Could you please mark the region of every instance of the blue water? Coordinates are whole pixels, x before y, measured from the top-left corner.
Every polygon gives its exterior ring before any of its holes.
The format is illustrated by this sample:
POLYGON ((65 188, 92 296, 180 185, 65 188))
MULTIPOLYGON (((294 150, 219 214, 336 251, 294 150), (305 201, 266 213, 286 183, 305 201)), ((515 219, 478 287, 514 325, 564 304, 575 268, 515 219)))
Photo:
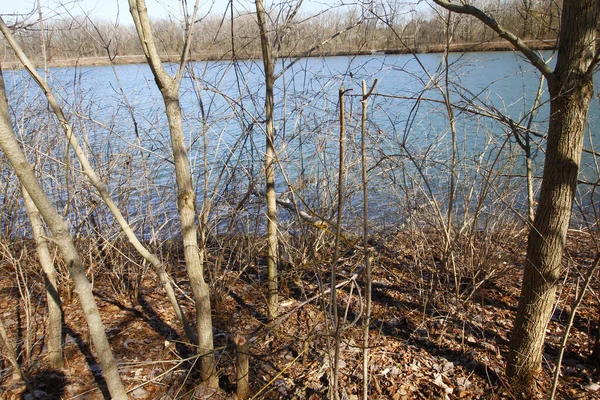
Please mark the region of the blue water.
MULTIPOLYGON (((362 198, 360 190, 360 92, 363 78, 370 87, 376 78, 378 82, 368 104, 368 152, 370 215, 373 230, 386 229, 411 221, 435 224, 435 213, 444 214, 448 208, 452 153, 450 124, 442 93, 447 93, 454 106, 457 151, 454 175, 457 185, 453 200, 458 220, 521 217, 525 208, 524 157, 507 125, 498 121, 498 116, 526 126, 541 77, 521 56, 513 52, 450 54, 448 74, 440 54, 311 58, 299 60, 277 80, 275 96, 278 158, 277 191, 286 198, 293 192, 300 207, 332 220, 336 214, 339 132, 338 90, 342 85, 346 90, 346 140, 345 181, 346 227, 352 230, 360 221, 362 198)), ((169 235, 176 225, 174 173, 164 106, 147 65, 125 65, 121 66, 50 69, 48 79, 67 112, 97 171, 110 187, 131 221, 146 235, 169 235)), ((264 80, 261 61, 225 62, 195 62, 182 81, 181 104, 199 205, 212 199, 211 218, 214 229, 225 229, 236 206, 245 212, 237 212, 236 227, 246 231, 257 229, 255 215, 263 201, 254 195, 243 205, 238 204, 255 179, 259 190, 263 188, 262 180, 264 80)), ((70 173, 69 189, 65 191, 65 142, 39 91, 22 70, 4 72, 16 130, 27 145, 28 152, 44 172, 44 183, 60 208, 69 212, 75 224, 85 222, 91 212, 98 213, 98 219, 110 226, 112 218, 98 209, 84 213, 86 201, 95 196, 78 173, 70 173)), ((600 103, 596 97, 592 102, 585 147, 595 149, 600 129, 600 103)), ((531 120, 531 131, 543 135, 546 130, 549 106, 545 85, 540 106, 531 120)), ((599 172, 594 157, 584 153, 580 181, 596 182, 599 172)), ((534 175, 540 176, 543 162, 543 141, 533 136, 534 175)), ((596 200, 588 185, 581 184, 579 201, 589 213, 596 200)), ((293 222, 293 215, 281 211, 284 224, 293 222)), ((278 61, 276 74, 291 61, 278 61)), ((553 53, 543 52, 543 56, 550 59, 553 53)))

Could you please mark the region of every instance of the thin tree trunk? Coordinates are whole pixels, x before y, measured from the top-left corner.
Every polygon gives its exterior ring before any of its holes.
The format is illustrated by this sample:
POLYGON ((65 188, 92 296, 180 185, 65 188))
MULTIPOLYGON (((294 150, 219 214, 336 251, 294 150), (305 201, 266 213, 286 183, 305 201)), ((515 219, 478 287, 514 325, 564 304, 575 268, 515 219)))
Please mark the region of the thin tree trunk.
POLYGON ((559 350, 559 352, 553 377, 553 382, 549 400, 554 400, 558 384, 559 378, 561 374, 561 366, 569 335, 572 328, 577 311, 582 302, 589 287, 595 275, 600 263, 600 253, 597 253, 593 262, 589 269, 583 286, 580 292, 576 297, 571 308, 571 312, 563 336, 559 350))
POLYGON ((22 191, 24 201, 29 219, 32 227, 33 237, 36 244, 36 250, 40 264, 44 273, 48 314, 47 338, 48 358, 52 368, 62 368, 64 364, 62 345, 62 314, 60 296, 59 296, 56 273, 45 235, 42 220, 38 210, 25 188, 23 186, 22 191))
POLYGON ((343 209, 344 180, 345 146, 345 104, 344 99, 345 91, 343 85, 339 89, 338 97, 340 109, 339 120, 340 124, 339 143, 339 154, 337 200, 337 210, 336 233, 334 245, 334 253, 330 268, 330 315, 333 331, 334 347, 333 364, 331 368, 332 373, 331 384, 331 397, 335 400, 339 399, 339 375, 341 330, 337 296, 337 277, 336 273, 340 250, 341 229, 343 209))
POLYGON ((362 98, 361 135, 361 162, 363 194, 363 243, 365 274, 365 312, 363 330, 363 350, 362 348, 363 363, 362 400, 368 400, 369 364, 369 333, 370 329, 372 284, 371 271, 371 259, 368 244, 368 208, 369 210, 368 193, 367 160, 366 156, 367 120, 367 112, 368 98, 373 91, 377 83, 376 79, 368 93, 366 83, 363 79, 362 84, 362 98))
POLYGON ((279 304, 278 299, 278 252, 277 221, 277 208, 275 186, 275 152, 274 139, 275 135, 273 114, 274 102, 274 69, 267 29, 264 6, 262 0, 256 0, 255 4, 261 40, 261 46, 265 77, 265 110, 266 128, 265 132, 266 140, 265 165, 267 209, 267 239, 268 243, 267 250, 268 288, 267 300, 268 316, 271 320, 275 319, 278 315, 279 304))
POLYGON ((192 36, 191 22, 195 21, 198 4, 196 0, 193 15, 187 21, 187 33, 179 67, 174 77, 170 76, 163 67, 155 45, 149 20, 145 0, 129 0, 130 11, 146 58, 162 96, 165 107, 169 126, 174 163, 177 188, 177 205, 179 218, 181 226, 186 266, 195 302, 198 352, 201 357, 200 370, 201 378, 208 386, 218 387, 218 380, 214 355, 210 293, 209 288, 204 279, 204 249, 200 249, 198 243, 198 227, 196 221, 196 201, 188 158, 183 128, 181 109, 179 99, 179 88, 187 60, 187 55, 192 36))
POLYGON ((27 191, 49 227, 56 243, 68 268, 74 284, 75 290, 79 297, 88 326, 90 335, 110 393, 113 399, 121 400, 128 399, 119 375, 117 365, 112 353, 96 303, 80 257, 75 247, 67 225, 58 213, 43 190, 31 166, 26 159, 15 137, 10 119, 4 83, 0 69, 0 147, 5 154, 23 186, 27 191))
POLYGON ((249 357, 250 341, 240 335, 236 335, 233 340, 236 348, 236 382, 237 384, 236 393, 238 400, 243 400, 248 399, 251 395, 251 391, 249 383, 249 357))
MULTIPOLYGON (((297 62, 343 33, 359 25, 362 21, 356 23, 337 32, 322 42, 314 45, 285 66, 275 76, 274 71, 274 61, 272 56, 271 45, 268 34, 265 8, 262 0, 255 0, 255 5, 261 40, 261 51, 263 60, 265 77, 265 119, 266 123, 265 134, 266 139, 265 164, 267 211, 267 263, 268 277, 267 310, 269 319, 273 320, 277 317, 279 312, 278 289, 278 266, 279 262, 278 247, 278 222, 277 203, 275 187, 275 165, 276 161, 274 117, 274 82, 297 62)), ((288 17, 286 24, 292 21, 300 6, 301 0, 288 17)), ((234 44, 232 35, 232 46, 234 44)), ((233 13, 233 6, 231 12, 233 13)))
MULTIPOLYGON (((33 237, 36 244, 36 250, 40 264, 44 273, 48 311, 47 340, 48 358, 52 368, 63 368, 64 362, 62 344, 62 311, 56 276, 56 272, 45 235, 42 219, 31 198, 24 187, 22 187, 22 193, 27 212, 32 228, 33 237)), ((37 0, 37 8, 40 25, 40 45, 44 67, 44 81, 47 74, 47 59, 45 29, 43 15, 41 5, 41 1, 37 0)))
POLYGON ((184 249, 184 256, 192 290, 195 301, 196 318, 198 341, 198 354, 202 355, 201 364, 201 370, 202 380, 212 387, 218 387, 218 380, 213 350, 213 339, 210 294, 209 288, 204 279, 204 252, 200 250, 198 243, 198 229, 195 218, 196 214, 195 199, 195 193, 193 187, 183 129, 179 99, 175 98, 165 99, 167 116, 169 123, 171 135, 171 141, 174 157, 177 188, 178 208, 179 219, 181 223, 184 249))
POLYGON ((452 12, 449 11, 445 26, 445 44, 443 60, 444 62, 444 89, 439 88, 443 98, 448 118, 450 133, 451 133, 452 153, 450 174, 450 181, 448 197, 448 206, 446 226, 444 234, 445 238, 443 262, 445 270, 451 265, 453 275, 456 300, 460 295, 460 279, 457 272, 454 254, 452 250, 454 229, 453 228, 453 215, 456 190, 457 171, 457 161, 458 151, 457 136, 455 118, 453 107, 450 97, 450 79, 449 75, 450 65, 449 57, 450 49, 450 44, 453 39, 450 27, 451 26, 452 12))
POLYGON ((28 378, 23 371, 18 361, 17 354, 15 348, 12 343, 9 339, 4 323, 0 315, 0 348, 4 346, 4 352, 3 354, 8 360, 15 370, 15 373, 20 377, 27 389, 29 393, 33 395, 35 399, 39 398, 35 395, 35 391, 28 378))

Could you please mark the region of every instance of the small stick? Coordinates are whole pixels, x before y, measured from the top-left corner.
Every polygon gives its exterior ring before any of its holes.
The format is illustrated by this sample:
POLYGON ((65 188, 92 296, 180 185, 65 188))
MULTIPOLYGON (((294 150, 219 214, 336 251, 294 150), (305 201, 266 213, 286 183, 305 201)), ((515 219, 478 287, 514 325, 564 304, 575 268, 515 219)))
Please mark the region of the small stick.
POLYGON ((249 351, 250 343, 243 335, 235 335, 233 339, 236 350, 236 372, 237 394, 237 398, 241 400, 248 399, 250 396, 251 390, 249 384, 249 351))

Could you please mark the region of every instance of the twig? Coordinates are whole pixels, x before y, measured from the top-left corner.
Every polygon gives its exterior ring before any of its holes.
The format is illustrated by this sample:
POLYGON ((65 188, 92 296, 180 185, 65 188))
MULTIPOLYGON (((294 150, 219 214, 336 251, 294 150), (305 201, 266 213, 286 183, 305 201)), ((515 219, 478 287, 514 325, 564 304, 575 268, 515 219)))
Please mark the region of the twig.
POLYGON ((600 264, 600 252, 598 252, 591 267, 588 272, 582 289, 578 296, 573 303, 571 314, 562 339, 556 366, 554 373, 552 389, 549 399, 554 400, 559 380, 561 365, 569 334, 573 324, 576 312, 582 301, 594 275, 600 264))

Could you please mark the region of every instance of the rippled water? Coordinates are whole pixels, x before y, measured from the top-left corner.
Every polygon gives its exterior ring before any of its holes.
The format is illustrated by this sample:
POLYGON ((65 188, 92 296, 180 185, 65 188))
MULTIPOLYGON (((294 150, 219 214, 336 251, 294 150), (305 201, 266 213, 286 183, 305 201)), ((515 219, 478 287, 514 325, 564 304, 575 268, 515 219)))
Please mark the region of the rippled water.
MULTIPOLYGON (((337 185, 339 134, 338 92, 341 85, 346 89, 347 158, 345 162, 346 224, 350 230, 358 221, 363 209, 360 188, 360 106, 361 79, 369 86, 377 79, 377 84, 368 104, 368 157, 371 221, 374 229, 393 227, 408 221, 428 223, 427 216, 448 209, 451 176, 455 177, 454 209, 459 219, 515 216, 525 210, 524 156, 506 121, 531 127, 535 175, 540 176, 543 159, 543 141, 534 134, 544 135, 549 108, 547 92, 542 94, 539 107, 530 119, 541 77, 518 53, 509 52, 450 54, 447 67, 440 54, 309 58, 299 60, 276 81, 276 121, 279 167, 277 191, 288 198, 293 191, 301 207, 329 219, 334 217, 337 185), (454 106, 456 150, 452 175, 452 132, 448 113, 442 100, 446 92, 454 106)), ((160 231, 168 235, 176 221, 174 175, 167 124, 162 101, 147 64, 106 67, 51 69, 48 79, 67 110, 79 139, 85 142, 94 165, 134 224, 148 236, 160 231)), ((211 218, 219 229, 225 229, 234 209, 243 210, 237 223, 241 230, 257 230, 253 216, 262 203, 259 195, 252 195, 244 205, 239 203, 255 179, 262 189, 263 119, 263 77, 261 61, 194 62, 182 83, 181 100, 199 204, 212 199, 211 218)), ((71 203, 71 218, 75 223, 85 221, 90 212, 76 210, 96 195, 74 175, 67 190, 64 172, 65 145, 53 118, 49 116, 40 92, 22 71, 4 72, 16 129, 22 139, 40 152, 27 149, 44 173, 44 181, 61 210, 71 203)), ((600 125, 600 102, 596 96, 590 109, 586 149, 596 149, 600 125)), ((596 182, 599 174, 594 156, 584 153, 580 181, 596 182)), ((597 200, 587 184, 580 185, 580 203, 588 209, 597 200)), ((279 61, 276 73, 289 65, 291 60, 279 61)), ((294 216, 282 210, 282 220, 291 222, 294 216)), ((107 224, 112 223, 109 215, 101 214, 107 224)), ((543 56, 550 59, 553 53, 545 52, 543 56)))

